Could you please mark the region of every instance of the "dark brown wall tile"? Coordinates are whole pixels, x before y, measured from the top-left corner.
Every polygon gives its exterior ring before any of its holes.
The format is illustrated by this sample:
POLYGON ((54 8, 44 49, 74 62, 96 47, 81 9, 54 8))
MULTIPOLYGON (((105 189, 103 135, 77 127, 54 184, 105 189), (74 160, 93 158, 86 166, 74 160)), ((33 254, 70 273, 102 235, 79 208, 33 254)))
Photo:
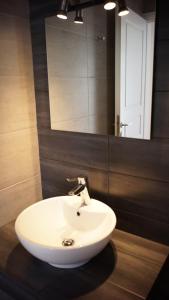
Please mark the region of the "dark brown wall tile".
POLYGON ((108 140, 107 136, 102 136, 87 134, 82 134, 66 132, 57 131, 49 130, 44 130, 39 133, 40 149, 40 153, 41 159, 46 158, 53 160, 73 163, 80 166, 84 166, 106 170, 108 169, 108 140))
POLYGON ((37 125, 39 129, 42 128, 46 128, 50 129, 51 128, 50 121, 49 104, 48 91, 39 90, 35 89, 36 103, 36 107, 37 121, 37 125))
POLYGON ((121 209, 129 213, 136 213, 145 218, 157 220, 169 224, 169 183, 163 183, 165 182, 144 179, 137 177, 122 175, 114 173, 109 173, 109 198, 111 202, 113 207, 117 209, 121 209), (164 203, 160 207, 159 203, 164 203))
POLYGON ((135 176, 140 177, 159 180, 169 181, 169 140, 163 140, 153 139, 150 141, 131 139, 118 138, 110 137, 109 145, 109 156, 110 170, 113 172, 135 176))
POLYGON ((36 0, 29 0, 30 6, 31 15, 32 19, 38 18, 40 15, 40 17, 45 16, 49 16, 55 13, 57 9, 57 1, 55 0, 47 0, 49 1, 44 0, 40 0, 34 1, 36 0))
POLYGON ((169 39, 169 23, 168 18, 169 6, 169 2, 167 1, 157 1, 158 19, 157 18, 158 23, 157 34, 158 39, 169 39))
POLYGON ((165 112, 169 112, 169 92, 156 92, 154 96, 153 118, 152 123, 152 136, 154 137, 165 138, 169 138, 169 117, 167 113, 165 112))
POLYGON ((39 54, 46 52, 46 43, 45 26, 45 18, 42 17, 37 19, 31 20, 31 26, 32 40, 32 44, 34 48, 33 50, 33 54, 36 54, 41 53, 39 54))
POLYGON ((115 212, 117 217, 117 228, 133 234, 142 236, 142 237, 169 245, 169 234, 168 236, 169 229, 169 225, 165 223, 146 218, 143 217, 137 214, 132 214, 125 211, 121 210, 114 209, 115 212))
POLYGON ((156 68, 155 75, 155 90, 158 91, 169 91, 169 50, 169 40, 160 40, 157 42, 156 51, 156 61, 155 70, 156 68))

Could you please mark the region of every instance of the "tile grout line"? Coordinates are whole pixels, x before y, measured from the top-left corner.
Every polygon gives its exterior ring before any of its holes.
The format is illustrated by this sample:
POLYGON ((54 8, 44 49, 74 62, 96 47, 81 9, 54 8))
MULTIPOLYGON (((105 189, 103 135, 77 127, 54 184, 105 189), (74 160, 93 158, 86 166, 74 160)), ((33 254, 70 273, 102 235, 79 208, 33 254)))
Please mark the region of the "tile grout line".
POLYGON ((27 183, 25 182, 32 181, 30 180, 36 177, 39 177, 40 175, 40 173, 35 173, 37 174, 34 174, 30 177, 29 177, 26 179, 22 181, 20 181, 7 187, 0 189, 0 192, 3 191, 7 190, 18 185, 19 185, 23 183, 27 183))
POLYGON ((121 286, 122 285, 119 285, 114 282, 110 280, 108 280, 109 283, 117 287, 118 287, 123 290, 140 298, 141 299, 147 299, 145 297, 140 295, 137 293, 133 291, 131 291, 131 290, 121 286))
POLYGON ((10 135, 11 133, 11 135, 17 133, 17 132, 28 131, 35 131, 36 134, 36 128, 37 130, 36 124, 35 122, 35 126, 27 127, 18 129, 5 132, 0 132, 0 136, 10 135))
MULTIPOLYGON (((41 156, 40 161, 44 162, 43 161, 43 160, 59 162, 65 164, 72 165, 76 167, 80 167, 86 169, 84 168, 88 169, 101 170, 101 171, 115 174, 119 175, 124 176, 135 178, 136 178, 153 182, 168 183, 169 183, 169 180, 164 180, 156 179, 140 176, 133 175, 126 173, 117 172, 113 171, 109 168, 108 169, 100 167, 92 166, 93 167, 86 165, 82 165, 72 162, 65 160, 61 160, 52 158, 44 157, 46 156, 41 156)), ((42 152, 41 149, 40 152, 42 152)))

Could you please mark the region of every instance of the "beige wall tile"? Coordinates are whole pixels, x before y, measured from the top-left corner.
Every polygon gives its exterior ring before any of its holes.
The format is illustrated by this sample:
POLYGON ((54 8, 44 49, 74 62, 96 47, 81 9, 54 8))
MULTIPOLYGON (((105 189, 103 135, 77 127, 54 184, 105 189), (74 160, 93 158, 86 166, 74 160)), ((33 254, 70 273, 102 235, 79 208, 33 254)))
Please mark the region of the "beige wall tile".
POLYGON ((55 124, 53 121, 52 125, 52 129, 58 130, 62 130, 76 132, 89 132, 89 128, 88 115, 87 117, 83 117, 75 119, 72 119, 68 121, 56 122, 55 124))
POLYGON ((6 2, 1 1, 0 6, 0 98, 0 168, 1 172, 0 181, 0 226, 7 223, 16 217, 21 210, 33 202, 41 199, 41 183, 39 177, 40 170, 39 165, 38 143, 36 125, 36 115, 34 89, 33 74, 32 54, 30 34, 29 19, 22 18, 28 15, 28 0, 11 0, 6 2))
POLYGON ((30 44, 30 30, 29 23, 28 19, 24 18, 17 17, 17 16, 2 14, 0 10, 0 39, 1 43, 7 41, 7 40, 15 42, 19 40, 20 41, 24 41, 28 44, 30 44))
POLYGON ((89 116, 89 131, 90 133, 101 134, 107 134, 108 123, 107 118, 105 115, 98 115, 98 114, 94 116, 89 116))
MULTIPOLYGON (((29 27, 29 21, 21 18, 12 17, 10 16, 6 16, 6 23, 10 22, 9 23, 9 36, 8 33, 8 24, 5 31, 4 26, 0 26, 0 46, 1 44, 0 51, 0 75, 3 76, 7 75, 10 76, 12 75, 17 76, 21 76, 32 75, 32 56, 31 47, 30 32, 28 31, 29 27), (25 30, 25 35, 23 34, 25 30)), ((1 23, 5 22, 4 21, 4 17, 1 16, 1 23)))
POLYGON ((89 88, 89 115, 98 115, 102 114, 106 115, 107 113, 107 79, 88 78, 89 88))
POLYGON ((0 134, 0 166, 1 170, 0 183, 0 190, 7 187, 22 181, 26 179, 39 173, 38 145, 37 140, 37 133, 35 129, 25 129, 27 130, 22 130, 5 134, 0 134))
POLYGON ((56 76, 64 78, 67 77, 87 77, 87 59, 86 38, 75 33, 47 26, 46 30, 47 48, 48 69, 49 79, 51 75, 52 76, 56 76))
POLYGON ((107 74, 107 51, 106 40, 99 40, 91 38, 89 38, 87 39, 88 57, 88 75, 89 77, 106 78, 107 74))
POLYGON ((3 133, 36 126, 36 118, 35 99, 33 87, 34 85, 32 78, 16 76, 0 76, 0 134, 3 133))
POLYGON ((103 4, 100 5, 91 7, 85 10, 87 11, 86 15, 87 33, 87 37, 91 37, 96 38, 101 35, 106 36, 107 32, 107 23, 106 12, 103 8, 103 4))
POLYGON ((42 199, 41 189, 40 186, 41 186, 40 175, 35 176, 25 181, 16 184, 0 191, 0 226, 2 226, 15 219, 22 210, 30 205, 35 202, 42 199))
POLYGON ((87 79, 83 78, 75 79, 68 79, 50 78, 50 84, 49 82, 50 92, 50 102, 51 120, 52 124, 54 122, 70 120, 75 118, 79 118, 83 117, 88 116, 88 96, 87 79))
POLYGON ((8 40, 4 42, 0 42, 1 43, 0 52, 1 61, 0 68, 0 75, 3 76, 30 76, 32 72, 32 68, 31 70, 30 67, 32 63, 32 59, 30 50, 31 50, 29 46, 25 43, 20 41, 12 41, 8 40))

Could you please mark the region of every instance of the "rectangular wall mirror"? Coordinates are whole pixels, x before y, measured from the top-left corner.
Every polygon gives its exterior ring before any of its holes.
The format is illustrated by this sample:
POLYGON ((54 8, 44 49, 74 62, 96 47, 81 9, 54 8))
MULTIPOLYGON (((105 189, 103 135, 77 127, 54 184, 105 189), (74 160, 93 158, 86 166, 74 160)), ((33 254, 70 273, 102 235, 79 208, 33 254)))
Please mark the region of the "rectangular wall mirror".
POLYGON ((151 135, 151 119, 153 76, 154 50, 155 22, 155 0, 128 0, 127 5, 130 13, 122 17, 118 15, 119 11, 119 5, 117 4, 116 8, 110 11, 106 11, 103 4, 83 8, 82 12, 83 24, 74 23, 75 11, 68 12, 68 20, 58 19, 56 15, 45 19, 49 92, 51 125, 51 129, 56 130, 101 134, 108 134, 125 137, 144 139, 150 139, 151 135))

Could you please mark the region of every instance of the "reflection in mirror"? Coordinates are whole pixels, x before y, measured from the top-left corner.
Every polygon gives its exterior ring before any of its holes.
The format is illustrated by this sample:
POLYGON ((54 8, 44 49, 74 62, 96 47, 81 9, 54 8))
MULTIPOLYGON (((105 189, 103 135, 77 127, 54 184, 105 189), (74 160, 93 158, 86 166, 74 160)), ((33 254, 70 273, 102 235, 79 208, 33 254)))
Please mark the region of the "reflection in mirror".
POLYGON ((75 12, 69 13, 69 19, 65 22, 54 17, 46 18, 46 33, 47 49, 48 69, 51 125, 52 129, 105 134, 112 130, 113 118, 113 111, 110 115, 110 110, 113 109, 113 104, 114 98, 113 91, 114 82, 113 75, 114 71, 113 58, 113 44, 114 26, 111 20, 109 33, 107 27, 107 19, 106 12, 102 5, 93 7, 83 10, 83 14, 84 24, 77 24, 73 23, 75 12))
POLYGON ((57 130, 80 132, 99 134, 114 134, 118 136, 147 139, 150 139, 153 74, 154 44, 155 12, 155 0, 148 1, 144 0, 128 0, 127 2, 130 13, 122 17, 118 17, 119 7, 110 11, 104 10, 103 5, 99 5, 85 8, 81 11, 82 15, 83 24, 74 23, 74 18, 79 15, 73 11, 67 12, 68 20, 61 20, 55 16, 46 18, 46 39, 50 106, 51 128, 57 130))

